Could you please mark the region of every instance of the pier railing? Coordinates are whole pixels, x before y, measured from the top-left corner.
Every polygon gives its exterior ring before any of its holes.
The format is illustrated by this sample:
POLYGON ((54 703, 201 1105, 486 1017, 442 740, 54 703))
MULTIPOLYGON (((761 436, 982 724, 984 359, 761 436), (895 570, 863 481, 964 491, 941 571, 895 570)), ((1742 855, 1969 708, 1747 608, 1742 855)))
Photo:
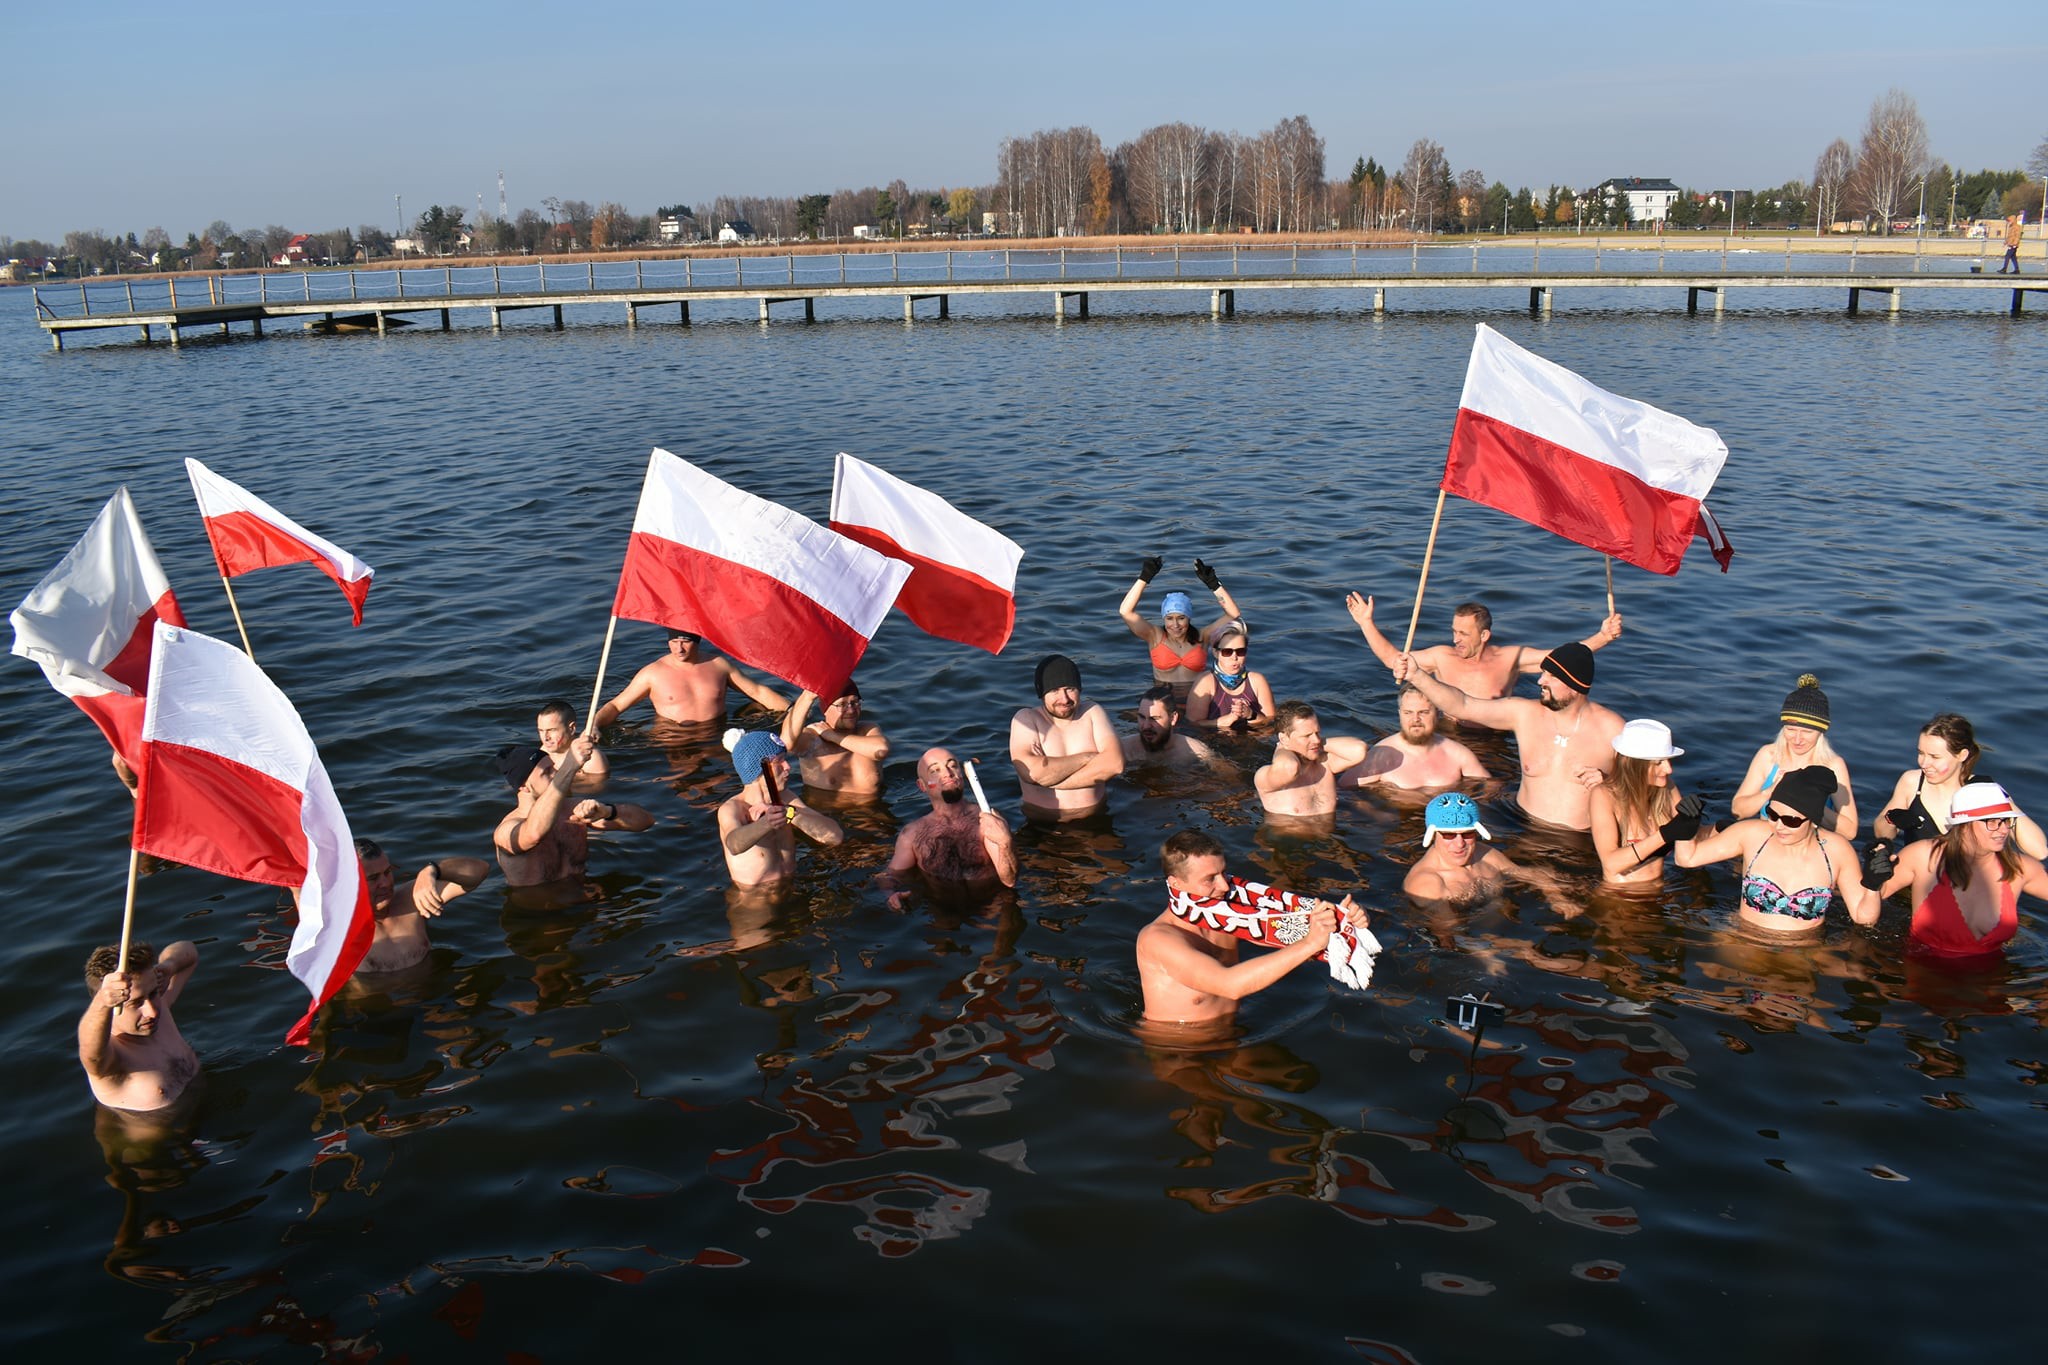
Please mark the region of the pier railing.
POLYGON ((1516 273, 1538 281, 1546 274, 1641 276, 1677 271, 1687 274, 1784 272, 1851 277, 1860 272, 1964 275, 1980 267, 1991 247, 1974 254, 1862 253, 1855 242, 1848 253, 1799 251, 1793 239, 1711 239, 1696 243, 1633 236, 1619 239, 1575 237, 1548 244, 1284 243, 1015 249, 983 247, 882 252, 720 256, 555 263, 406 265, 245 272, 37 286, 33 295, 40 320, 213 306, 374 302, 417 300, 423 309, 448 301, 484 302, 496 297, 617 295, 644 292, 668 297, 791 288, 996 282, 1229 281, 1516 273))

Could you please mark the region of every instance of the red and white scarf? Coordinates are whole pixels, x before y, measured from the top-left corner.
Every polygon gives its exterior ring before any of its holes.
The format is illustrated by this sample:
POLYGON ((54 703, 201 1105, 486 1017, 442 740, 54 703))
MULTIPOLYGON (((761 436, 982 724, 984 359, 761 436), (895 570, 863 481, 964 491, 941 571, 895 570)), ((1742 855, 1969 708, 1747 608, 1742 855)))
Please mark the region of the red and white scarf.
MULTIPOLYGON (((1175 917, 1199 929, 1221 932, 1261 946, 1274 947, 1297 943, 1308 931, 1309 914, 1321 903, 1320 899, 1228 875, 1229 892, 1222 898, 1199 898, 1169 886, 1168 909, 1175 917)), ((1329 962, 1333 979, 1361 990, 1369 985, 1375 958, 1382 948, 1370 931, 1350 925, 1340 915, 1338 928, 1318 957, 1329 962)))

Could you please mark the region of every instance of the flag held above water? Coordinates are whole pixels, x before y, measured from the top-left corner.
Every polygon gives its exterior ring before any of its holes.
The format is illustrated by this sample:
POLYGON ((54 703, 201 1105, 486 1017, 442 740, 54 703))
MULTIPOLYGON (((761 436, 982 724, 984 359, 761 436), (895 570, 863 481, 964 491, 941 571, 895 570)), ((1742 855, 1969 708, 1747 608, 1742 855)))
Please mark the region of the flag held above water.
POLYGON ((1731 551, 1702 505, 1729 453, 1717 433, 1653 406, 1603 390, 1568 369, 1527 351, 1481 323, 1474 343, 1442 484, 1444 490, 1503 512, 1654 573, 1675 574, 1692 539, 1706 538, 1725 571, 1731 551))
POLYGON ((239 485, 216 474, 194 458, 184 461, 222 579, 229 579, 261 568, 309 562, 335 582, 349 601, 354 625, 361 626, 364 604, 375 574, 371 566, 332 542, 311 531, 239 485))

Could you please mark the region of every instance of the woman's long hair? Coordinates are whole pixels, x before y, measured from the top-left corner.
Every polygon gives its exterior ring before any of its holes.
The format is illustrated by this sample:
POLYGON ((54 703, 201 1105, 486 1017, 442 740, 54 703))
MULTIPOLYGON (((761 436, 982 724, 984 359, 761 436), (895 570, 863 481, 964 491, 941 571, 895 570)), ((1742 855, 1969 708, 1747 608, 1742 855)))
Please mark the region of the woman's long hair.
MULTIPOLYGON (((1965 831, 1971 822, 1951 824, 1948 831, 1940 837, 1940 860, 1942 876, 1958 891, 1966 890, 1972 879, 1971 861, 1962 848, 1965 831)), ((2006 843, 1996 852, 2000 868, 1999 882, 2004 883, 2016 881, 2022 873, 2023 863, 2010 834, 2006 843)))
POLYGON ((1920 735, 1940 738, 1952 753, 1967 753, 1960 766, 1958 778, 1960 783, 1967 784, 1974 780, 1974 772, 1981 754, 1981 750, 1970 722, 1958 713, 1943 713, 1936 716, 1920 729, 1920 735))
POLYGON ((1639 824, 1647 831, 1652 833, 1676 811, 1677 797, 1675 787, 1668 784, 1660 790, 1652 786, 1650 777, 1655 761, 1618 755, 1612 773, 1603 784, 1619 810, 1622 840, 1627 840, 1631 828, 1639 824))

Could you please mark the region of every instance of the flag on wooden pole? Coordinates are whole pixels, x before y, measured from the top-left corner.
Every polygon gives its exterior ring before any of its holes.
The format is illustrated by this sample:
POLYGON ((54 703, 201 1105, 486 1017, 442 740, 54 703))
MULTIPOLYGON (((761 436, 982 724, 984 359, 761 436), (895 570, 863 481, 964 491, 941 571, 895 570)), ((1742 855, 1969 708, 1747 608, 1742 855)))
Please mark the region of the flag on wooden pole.
POLYGON ((372 567, 341 547, 311 531, 239 485, 216 474, 194 458, 184 462, 222 578, 229 579, 261 568, 309 562, 335 582, 349 601, 354 625, 360 626, 364 604, 374 576, 372 567))

